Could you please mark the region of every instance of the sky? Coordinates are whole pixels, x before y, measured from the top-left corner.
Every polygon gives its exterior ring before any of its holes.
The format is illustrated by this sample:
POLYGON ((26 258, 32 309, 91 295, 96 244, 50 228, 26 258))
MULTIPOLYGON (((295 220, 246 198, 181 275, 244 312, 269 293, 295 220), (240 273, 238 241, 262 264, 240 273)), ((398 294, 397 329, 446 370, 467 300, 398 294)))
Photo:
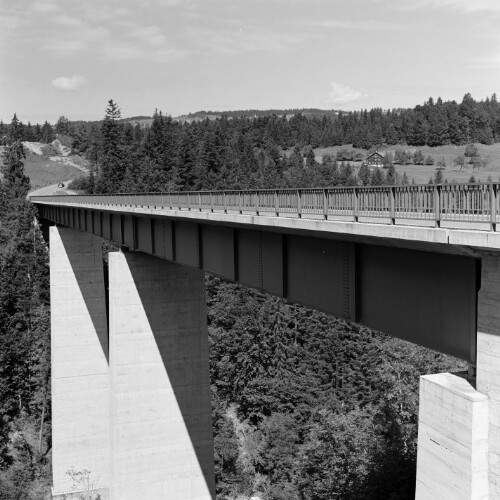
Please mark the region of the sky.
POLYGON ((500 0, 15 0, 0 0, 0 119, 9 123, 14 113, 24 122, 54 122, 62 115, 72 120, 96 120, 102 118, 109 98, 118 103, 124 117, 153 114, 155 108, 173 117, 201 110, 274 109, 313 107, 324 109, 356 109, 412 107, 433 97, 460 101, 467 91, 479 100, 500 92, 500 0))

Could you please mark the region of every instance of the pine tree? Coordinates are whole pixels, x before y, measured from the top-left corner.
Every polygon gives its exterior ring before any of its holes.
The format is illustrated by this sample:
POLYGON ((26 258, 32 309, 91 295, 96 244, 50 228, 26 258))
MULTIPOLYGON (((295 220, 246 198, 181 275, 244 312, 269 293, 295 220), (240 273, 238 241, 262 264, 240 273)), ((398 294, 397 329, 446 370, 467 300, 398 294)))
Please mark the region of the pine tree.
POLYGON ((46 120, 41 129, 41 141, 47 144, 51 143, 54 139, 54 134, 52 126, 51 126, 46 120))
POLYGON ((434 184, 442 184, 444 181, 442 170, 438 168, 435 173, 433 181, 434 181, 434 184))
POLYGON ((22 126, 15 114, 9 128, 8 143, 3 154, 3 161, 2 172, 4 176, 4 183, 7 195, 12 198, 24 198, 28 194, 30 187, 30 181, 24 172, 24 164, 25 154, 21 139, 22 139, 22 126))
POLYGON ((397 177, 394 165, 391 165, 388 169, 386 173, 385 183, 388 185, 395 185, 396 183, 397 177))
POLYGON ((360 180, 363 186, 366 186, 370 184, 371 174, 369 169, 366 163, 363 163, 360 168, 358 172, 358 177, 360 180))
POLYGON ((374 186, 378 186, 383 185, 384 181, 383 175, 381 169, 379 168, 375 168, 372 172, 370 181, 370 185, 374 186))
POLYGON ((99 165, 100 166, 96 187, 98 192, 103 193, 110 193, 117 192, 122 183, 125 172, 121 143, 122 131, 118 121, 121 115, 118 105, 111 99, 108 103, 103 121, 100 130, 100 139, 98 151, 99 165))

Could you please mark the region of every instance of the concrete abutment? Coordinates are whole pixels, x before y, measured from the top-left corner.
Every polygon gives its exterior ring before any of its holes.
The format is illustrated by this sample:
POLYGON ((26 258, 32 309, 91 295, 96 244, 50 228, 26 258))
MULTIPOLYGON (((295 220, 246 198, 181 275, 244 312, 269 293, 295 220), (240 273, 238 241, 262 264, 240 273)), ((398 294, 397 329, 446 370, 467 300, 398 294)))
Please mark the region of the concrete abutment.
POLYGON ((419 425, 418 434, 416 500, 488 500, 488 397, 475 390, 466 379, 449 373, 421 376, 419 399, 419 425))

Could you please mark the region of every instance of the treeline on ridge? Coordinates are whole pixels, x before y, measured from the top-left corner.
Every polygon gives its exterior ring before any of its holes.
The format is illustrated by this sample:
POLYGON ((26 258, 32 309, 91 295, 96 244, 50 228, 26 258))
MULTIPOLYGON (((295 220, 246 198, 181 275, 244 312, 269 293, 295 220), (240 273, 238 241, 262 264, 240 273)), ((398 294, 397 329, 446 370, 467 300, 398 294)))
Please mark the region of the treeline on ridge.
MULTIPOLYGON (((314 148, 350 144, 355 147, 367 149, 383 144, 391 145, 402 144, 412 146, 478 143, 489 144, 500 141, 500 109, 496 94, 478 102, 467 92, 460 103, 430 98, 424 104, 406 109, 383 110, 379 108, 359 111, 329 111, 313 110, 309 113, 293 110, 283 111, 275 110, 263 111, 253 110, 222 113, 221 121, 230 120, 229 128, 247 135, 252 145, 261 146, 271 141, 281 148, 289 148, 295 145, 310 145, 314 148)), ((70 122, 62 116, 52 132, 69 133, 74 138, 76 150, 85 151, 92 136, 92 130, 99 125, 95 122, 70 122)), ((23 140, 47 142, 50 135, 50 125, 46 122, 42 125, 23 125, 23 140)), ((183 127, 193 128, 193 135, 197 135, 197 123, 183 123, 183 127)), ((7 126, 0 121, 0 136, 4 135, 7 126)))

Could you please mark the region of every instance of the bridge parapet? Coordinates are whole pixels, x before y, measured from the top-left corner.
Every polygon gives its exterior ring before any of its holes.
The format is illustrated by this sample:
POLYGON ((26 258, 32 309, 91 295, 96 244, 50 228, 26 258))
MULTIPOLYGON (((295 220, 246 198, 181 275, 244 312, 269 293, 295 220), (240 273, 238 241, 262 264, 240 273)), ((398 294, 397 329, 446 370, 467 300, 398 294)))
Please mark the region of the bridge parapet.
POLYGON ((500 184, 492 183, 465 184, 413 185, 288 189, 231 191, 212 191, 64 196, 35 196, 30 199, 35 203, 66 204, 78 204, 92 206, 160 207, 164 209, 260 215, 360 222, 407 223, 414 225, 442 227, 472 227, 495 231, 499 217, 498 194, 500 184))

